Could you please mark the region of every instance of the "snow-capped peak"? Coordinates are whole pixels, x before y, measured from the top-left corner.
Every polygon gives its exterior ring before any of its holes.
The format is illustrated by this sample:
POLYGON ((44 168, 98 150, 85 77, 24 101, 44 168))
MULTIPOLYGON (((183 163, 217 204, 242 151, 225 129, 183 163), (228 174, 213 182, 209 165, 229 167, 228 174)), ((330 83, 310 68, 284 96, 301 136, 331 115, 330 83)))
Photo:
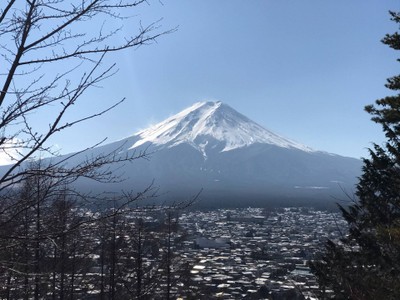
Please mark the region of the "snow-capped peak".
POLYGON ((227 151, 257 143, 264 143, 286 148, 293 148, 309 152, 314 151, 306 146, 287 139, 273 133, 247 118, 219 100, 218 102, 198 102, 162 122, 148 128, 137 133, 140 138, 131 148, 135 148, 148 142, 158 145, 166 145, 170 147, 183 143, 188 143, 201 151, 206 155, 205 150, 209 141, 216 142, 221 145, 222 151, 227 151))

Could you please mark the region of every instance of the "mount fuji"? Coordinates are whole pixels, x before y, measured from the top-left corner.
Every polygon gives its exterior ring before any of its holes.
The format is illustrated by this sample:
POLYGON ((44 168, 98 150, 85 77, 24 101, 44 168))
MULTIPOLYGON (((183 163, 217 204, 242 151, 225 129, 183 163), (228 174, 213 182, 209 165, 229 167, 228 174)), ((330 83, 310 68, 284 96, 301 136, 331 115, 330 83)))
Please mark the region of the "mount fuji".
POLYGON ((219 102, 199 102, 162 122, 138 133, 140 140, 135 143, 132 147, 133 148, 149 142, 156 145, 164 145, 172 147, 182 143, 187 143, 207 156, 207 149, 216 148, 221 152, 229 151, 258 143, 274 145, 285 148, 291 148, 306 151, 312 151, 310 148, 281 137, 265 129, 230 107, 218 101, 219 102))
POLYGON ((345 198, 344 190, 351 193, 361 171, 361 160, 354 159, 316 150, 278 135, 264 128, 222 102, 198 102, 177 114, 126 139, 97 148, 96 151, 106 151, 121 146, 121 154, 145 150, 152 155, 149 160, 139 160, 120 168, 128 179, 117 189, 126 188, 142 189, 154 180, 162 199, 170 200, 188 198, 201 190, 200 205, 211 206, 263 206, 275 204, 288 204, 301 205, 311 203, 320 203, 345 198))

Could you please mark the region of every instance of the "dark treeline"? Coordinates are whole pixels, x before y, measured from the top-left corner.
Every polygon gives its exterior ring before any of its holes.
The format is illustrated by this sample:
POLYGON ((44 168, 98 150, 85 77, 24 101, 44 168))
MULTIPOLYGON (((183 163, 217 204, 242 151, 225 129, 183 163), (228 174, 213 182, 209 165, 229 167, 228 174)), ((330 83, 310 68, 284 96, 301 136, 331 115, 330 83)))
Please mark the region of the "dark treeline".
MULTIPOLYGON (((386 140, 382 145, 375 143, 369 150, 370 157, 363 160, 363 172, 356 187, 355 196, 350 206, 346 207, 340 206, 342 214, 348 225, 349 233, 339 241, 327 240, 324 253, 311 263, 312 270, 317 277, 321 289, 319 297, 323 299, 354 299, 358 300, 393 299, 400 299, 400 138, 400 74, 387 79, 386 87, 391 90, 392 95, 376 100, 374 104, 366 106, 365 110, 370 114, 373 121, 382 127, 386 140)), ((400 36, 399 31, 387 35, 381 40, 384 44, 395 50, 400 50, 400 36)), ((399 29, 400 21, 400 12, 390 12, 391 18, 399 29)))
POLYGON ((158 37, 176 31, 172 29, 161 30, 158 20, 139 20, 141 7, 149 5, 149 1, 139 0, 29 0, 25 1, 8 0, 0 2, 0 153, 10 164, 4 167, 0 175, 0 299, 116 299, 145 299, 152 293, 151 298, 168 298, 177 281, 170 276, 179 266, 173 255, 178 226, 167 222, 177 221, 172 216, 173 210, 158 211, 158 217, 151 220, 142 219, 141 211, 134 209, 136 202, 151 193, 148 189, 136 194, 125 191, 118 197, 103 195, 82 195, 70 188, 83 180, 101 183, 115 183, 124 179, 119 169, 122 164, 128 164, 139 158, 148 158, 144 152, 120 154, 123 145, 93 154, 87 153, 103 143, 106 138, 82 147, 72 154, 61 156, 54 146, 54 139, 67 129, 104 115, 126 100, 124 98, 103 102, 98 98, 88 110, 83 110, 78 104, 87 98, 89 90, 100 86, 118 71, 114 59, 118 60, 117 53, 153 43, 158 37), (39 162, 41 157, 54 157, 45 161, 39 162), (103 209, 94 210, 94 202, 103 209), (36 161, 32 167, 26 167, 31 161, 36 161))
POLYGON ((68 187, 46 176, 36 175, 28 178, 18 188, 7 194, 7 201, 1 202, 0 221, 0 299, 7 299, 158 299, 167 299, 172 298, 174 288, 184 279, 180 279, 179 270, 186 270, 185 262, 174 256, 175 249, 184 235, 180 230, 176 209, 164 208, 133 208, 135 201, 130 202, 119 199, 109 199, 109 209, 94 210, 85 208, 85 203, 69 190, 68 187))

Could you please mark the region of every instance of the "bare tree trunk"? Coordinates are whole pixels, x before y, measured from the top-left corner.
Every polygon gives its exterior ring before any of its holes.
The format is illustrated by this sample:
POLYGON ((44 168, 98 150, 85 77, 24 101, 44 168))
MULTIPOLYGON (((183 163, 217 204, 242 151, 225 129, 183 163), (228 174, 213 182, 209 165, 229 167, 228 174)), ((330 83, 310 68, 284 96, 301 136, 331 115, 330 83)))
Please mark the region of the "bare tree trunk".
POLYGON ((52 283, 52 299, 55 300, 57 295, 56 289, 57 271, 57 266, 58 256, 57 245, 54 245, 53 256, 53 266, 52 283))
POLYGON ((112 227, 111 248, 110 259, 111 257, 110 268, 110 289, 109 287, 110 295, 110 299, 113 300, 115 299, 115 286, 116 266, 116 238, 116 216, 114 216, 113 219, 112 223, 112 227))
POLYGON ((100 263, 101 272, 100 287, 100 299, 103 300, 104 300, 105 292, 105 242, 106 244, 104 233, 103 231, 101 239, 101 244, 100 263))
POLYGON ((61 238, 62 240, 61 245, 61 249, 60 265, 61 263, 60 270, 60 275, 59 273, 60 281, 60 286, 59 299, 62 300, 64 299, 65 291, 65 274, 66 256, 66 251, 67 251, 65 243, 65 236, 66 235, 62 234, 61 238))
POLYGON ((23 242, 23 259, 24 269, 23 267, 24 275, 24 283, 23 290, 24 300, 28 300, 29 298, 29 289, 30 291, 29 284, 29 275, 28 275, 30 270, 29 265, 30 261, 29 256, 28 242, 27 241, 29 237, 29 224, 28 220, 29 216, 29 211, 27 208, 24 213, 24 236, 25 240, 23 242))
POLYGON ((34 259, 34 271, 35 281, 34 298, 35 300, 39 300, 40 290, 40 250, 41 242, 40 244, 41 222, 41 214, 40 187, 40 183, 38 179, 37 186, 38 184, 37 188, 36 219, 36 236, 34 252, 35 252, 34 259))
POLYGON ((74 239, 73 244, 73 246, 71 258, 71 271, 70 290, 70 300, 73 300, 74 298, 75 288, 75 284, 76 266, 76 253, 78 240, 76 239, 74 239))
POLYGON ((7 278, 7 282, 6 295, 6 299, 9 300, 11 299, 11 274, 10 272, 6 272, 8 273, 7 278))
POLYGON ((143 220, 139 218, 138 224, 138 228, 137 247, 136 270, 137 286, 136 293, 137 299, 140 299, 142 295, 142 287, 143 261, 142 240, 143 220))

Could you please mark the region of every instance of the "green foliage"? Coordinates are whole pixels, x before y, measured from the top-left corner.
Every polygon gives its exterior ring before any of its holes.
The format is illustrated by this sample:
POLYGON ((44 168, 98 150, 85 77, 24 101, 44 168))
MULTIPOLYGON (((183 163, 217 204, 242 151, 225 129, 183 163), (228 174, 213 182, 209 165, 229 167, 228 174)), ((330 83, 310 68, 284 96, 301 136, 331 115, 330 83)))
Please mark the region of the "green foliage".
MULTIPOLYGON (((323 255, 317 260, 311 263, 311 267, 319 282, 321 289, 320 298, 349 299, 400 299, 400 94, 377 100, 374 105, 369 105, 364 109, 372 116, 372 120, 381 126, 387 139, 384 145, 375 144, 369 150, 370 158, 363 160, 364 164, 356 191, 357 201, 347 208, 340 207, 343 215, 349 226, 348 235, 338 242, 328 241, 323 255)), ((400 50, 400 34, 396 32, 385 36, 382 42, 396 50, 400 50)), ((388 79, 386 87, 394 91, 400 90, 400 75, 388 79)), ((400 13, 390 12, 393 21, 400 25, 400 13)))

